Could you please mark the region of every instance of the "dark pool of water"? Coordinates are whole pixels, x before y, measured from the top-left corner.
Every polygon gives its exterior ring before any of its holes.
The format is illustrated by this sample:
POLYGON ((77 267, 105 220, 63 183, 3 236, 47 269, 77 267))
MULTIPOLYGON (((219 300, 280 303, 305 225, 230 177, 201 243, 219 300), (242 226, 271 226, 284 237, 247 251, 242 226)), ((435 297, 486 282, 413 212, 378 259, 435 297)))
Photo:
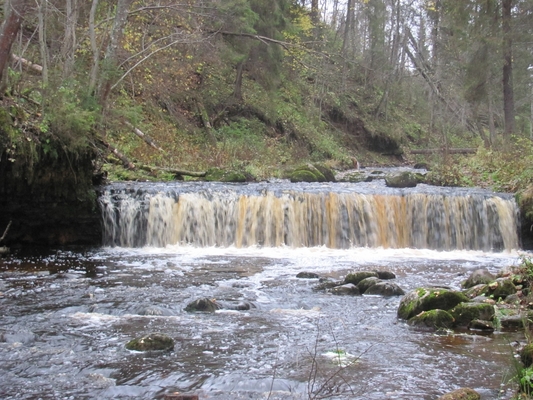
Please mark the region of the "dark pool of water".
POLYGON ((45 256, 15 256, 0 260, 0 398, 5 399, 153 399, 173 391, 197 393, 203 399, 304 399, 325 397, 339 399, 434 399, 445 392, 464 386, 475 388, 486 399, 510 399, 514 387, 506 383, 512 374, 512 342, 524 340, 521 333, 499 333, 480 335, 463 333, 440 335, 415 330, 395 317, 400 298, 336 296, 312 290, 318 281, 295 278, 300 271, 315 272, 322 276, 340 279, 350 271, 380 268, 395 272, 397 284, 407 291, 423 285, 443 285, 457 288, 469 272, 480 267, 487 267, 494 272, 517 261, 518 255, 474 252, 434 252, 421 250, 331 249, 202 249, 175 247, 164 249, 102 249, 79 251, 61 251, 45 256), (176 339, 175 351, 161 354, 147 354, 128 351, 124 346, 130 339, 152 332, 161 332, 176 339), (183 310, 189 302, 201 297, 210 297, 222 302, 248 302, 254 306, 248 311, 221 310, 215 313, 188 313, 183 310))

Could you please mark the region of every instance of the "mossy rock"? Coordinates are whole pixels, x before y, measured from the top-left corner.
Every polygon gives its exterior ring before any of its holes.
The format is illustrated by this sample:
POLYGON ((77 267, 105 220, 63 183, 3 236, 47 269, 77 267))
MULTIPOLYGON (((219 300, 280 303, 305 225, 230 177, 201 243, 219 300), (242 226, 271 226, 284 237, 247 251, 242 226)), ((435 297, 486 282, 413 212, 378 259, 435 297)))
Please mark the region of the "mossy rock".
POLYGON ((216 301, 206 298, 201 298, 189 303, 186 307, 184 311, 191 312, 214 312, 220 308, 216 301))
POLYGON ((316 163, 312 165, 324 176, 324 177, 326 181, 331 182, 336 182, 335 174, 334 173, 332 169, 321 163, 316 163))
POLYGON ((486 269, 478 269, 473 271, 467 279, 462 286, 467 289, 481 284, 487 284, 495 280, 497 278, 486 269))
POLYGON ((365 173, 359 172, 352 172, 350 173, 344 174, 340 181, 347 182, 356 183, 363 182, 366 180, 367 176, 365 173))
POLYGON ((378 274, 374 271, 361 271, 357 272, 350 273, 345 277, 344 282, 345 283, 351 283, 355 285, 357 285, 364 279, 371 277, 378 277, 378 274))
POLYGON ((372 286, 380 282, 380 278, 373 276, 364 279, 360 281, 357 285, 359 291, 363 294, 372 286))
POLYGON ((206 173, 205 180, 211 182, 223 182, 232 183, 230 182, 239 183, 245 182, 248 180, 246 175, 242 172, 236 171, 225 171, 221 169, 217 168, 210 168, 206 173))
POLYGON ((494 306, 484 303, 460 303, 450 311, 456 322, 456 326, 464 327, 468 327, 473 320, 481 320, 492 321, 495 315, 494 306))
POLYGON ((311 272, 301 272, 297 274, 296 277, 302 279, 319 279, 320 277, 317 273, 311 272))
POLYGON ((174 340, 166 335, 158 333, 152 333, 142 337, 134 339, 128 342, 125 347, 129 350, 146 352, 147 351, 171 351, 174 347, 174 340))
POLYGON ((408 320, 421 312, 436 309, 441 309, 447 311, 452 309, 459 304, 463 302, 468 302, 469 300, 463 293, 443 288, 417 288, 404 296, 400 302, 397 313, 398 317, 402 319, 408 320))
POLYGON ((295 183, 300 182, 326 182, 327 180, 323 173, 312 164, 303 165, 288 173, 288 177, 290 181, 295 183))
POLYGON ((290 176, 290 181, 294 183, 303 182, 318 182, 316 175, 309 171, 303 170, 297 170, 299 171, 294 171, 290 176))
POLYGON ((402 172, 402 173, 395 175, 388 176, 385 178, 385 182, 388 187, 401 188, 405 188, 414 187, 418 184, 418 180, 415 174, 408 172, 402 172))
POLYGON ((471 287, 465 291, 464 292, 464 293, 468 298, 473 299, 479 296, 485 295, 489 290, 489 288, 487 284, 480 284, 471 287))
POLYGON ((419 328, 430 329, 449 329, 453 327, 454 323, 454 319, 452 315, 447 311, 439 309, 433 309, 435 310, 424 311, 414 316, 408 320, 408 324, 419 328))
POLYGON ((480 400, 481 396, 475 390, 468 388, 461 388, 441 396, 436 400, 480 400))
POLYGON ((488 284, 489 290, 488 294, 497 301, 505 299, 508 295, 515 294, 517 291, 512 279, 508 278, 501 278, 488 284))

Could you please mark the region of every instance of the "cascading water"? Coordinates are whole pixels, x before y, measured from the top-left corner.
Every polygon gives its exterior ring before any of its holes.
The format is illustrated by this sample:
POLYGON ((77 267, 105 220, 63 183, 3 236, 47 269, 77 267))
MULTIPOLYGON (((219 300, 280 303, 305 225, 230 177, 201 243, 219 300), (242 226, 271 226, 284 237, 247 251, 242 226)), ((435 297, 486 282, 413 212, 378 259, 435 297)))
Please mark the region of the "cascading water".
POLYGON ((287 246, 295 248, 321 246, 340 249, 356 247, 385 248, 423 248, 439 250, 472 250, 497 251, 517 249, 519 245, 517 221, 517 207, 512 196, 475 189, 440 188, 423 185, 410 189, 390 189, 379 181, 370 183, 304 184, 275 183, 233 184, 177 183, 169 184, 116 184, 106 187, 100 197, 103 220, 105 245, 127 247, 163 247, 176 244, 190 244, 195 246, 244 247, 255 246, 272 247, 287 246))

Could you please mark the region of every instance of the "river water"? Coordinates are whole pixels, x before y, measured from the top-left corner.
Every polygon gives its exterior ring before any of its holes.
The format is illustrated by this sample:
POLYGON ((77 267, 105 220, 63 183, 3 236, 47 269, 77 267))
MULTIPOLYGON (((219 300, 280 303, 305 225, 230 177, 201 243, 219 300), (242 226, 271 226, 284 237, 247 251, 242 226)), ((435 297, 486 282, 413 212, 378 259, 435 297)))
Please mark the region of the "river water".
MULTIPOLYGON (((407 292, 419 286, 436 285, 457 288, 473 269, 484 267, 495 273, 520 261, 516 247, 497 252, 485 249, 486 241, 462 239, 461 243, 482 243, 482 249, 438 250, 396 247, 390 236, 385 246, 346 246, 341 235, 333 234, 335 242, 316 232, 313 240, 325 239, 324 245, 296 246, 292 243, 269 246, 238 242, 224 246, 181 242, 127 247, 112 242, 123 240, 113 232, 107 246, 90 249, 58 249, 45 254, 16 254, 0 260, 0 399, 158 399, 171 392, 196 393, 202 399, 433 399, 444 393, 463 386, 473 387, 486 399, 511 399, 513 385, 508 382, 513 373, 513 345, 525 339, 520 332, 497 332, 487 335, 464 332, 444 335, 415 330, 395 317, 400 297, 338 296, 314 289, 319 280, 296 278, 298 272, 314 272, 323 277, 342 279, 348 272, 374 269, 394 272, 397 284, 407 292), (154 332, 164 333, 177 341, 173 351, 166 353, 139 353, 126 350, 124 346, 132 338, 154 332), (228 304, 250 303, 250 310, 223 309, 213 313, 188 313, 183 310, 190 301, 206 297, 228 304)), ((492 244, 517 243, 517 239, 487 232, 492 244)), ((148 221, 134 229, 155 229, 148 221)), ((159 235, 157 241, 175 236, 175 232, 159 235)), ((252 236, 249 226, 240 238, 252 236)), ((138 214, 136 219, 159 220, 138 214)), ((144 240, 155 235, 139 232, 144 240)), ((117 230, 131 236, 131 228, 117 230)), ((228 233, 226 238, 238 238, 238 234, 228 233)), ((157 187, 150 199, 162 191, 157 187)), ((206 237, 203 227, 198 236, 206 237)), ((436 244, 450 243, 439 239, 436 244)), ((217 199, 211 190, 210 199, 217 199)), ((114 224, 120 219, 114 214, 114 224)))

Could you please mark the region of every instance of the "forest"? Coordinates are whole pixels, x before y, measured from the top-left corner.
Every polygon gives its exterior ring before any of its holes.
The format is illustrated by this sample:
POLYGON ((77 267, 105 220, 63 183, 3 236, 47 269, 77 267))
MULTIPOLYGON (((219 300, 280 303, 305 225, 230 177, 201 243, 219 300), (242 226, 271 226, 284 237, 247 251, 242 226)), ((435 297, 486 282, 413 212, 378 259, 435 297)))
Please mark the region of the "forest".
POLYGON ((525 191, 531 182, 533 153, 533 0, 435 0, 274 0, 151 1, 7 0, 3 1, 0 55, 3 159, 25 159, 25 165, 35 165, 39 159, 59 157, 61 152, 94 152, 95 168, 115 180, 142 179, 173 179, 177 171, 192 172, 215 168, 242 170, 251 180, 282 176, 287 167, 305 161, 321 161, 338 170, 358 165, 390 165, 424 163, 432 168, 432 183, 447 185, 477 185, 510 192, 525 191))

